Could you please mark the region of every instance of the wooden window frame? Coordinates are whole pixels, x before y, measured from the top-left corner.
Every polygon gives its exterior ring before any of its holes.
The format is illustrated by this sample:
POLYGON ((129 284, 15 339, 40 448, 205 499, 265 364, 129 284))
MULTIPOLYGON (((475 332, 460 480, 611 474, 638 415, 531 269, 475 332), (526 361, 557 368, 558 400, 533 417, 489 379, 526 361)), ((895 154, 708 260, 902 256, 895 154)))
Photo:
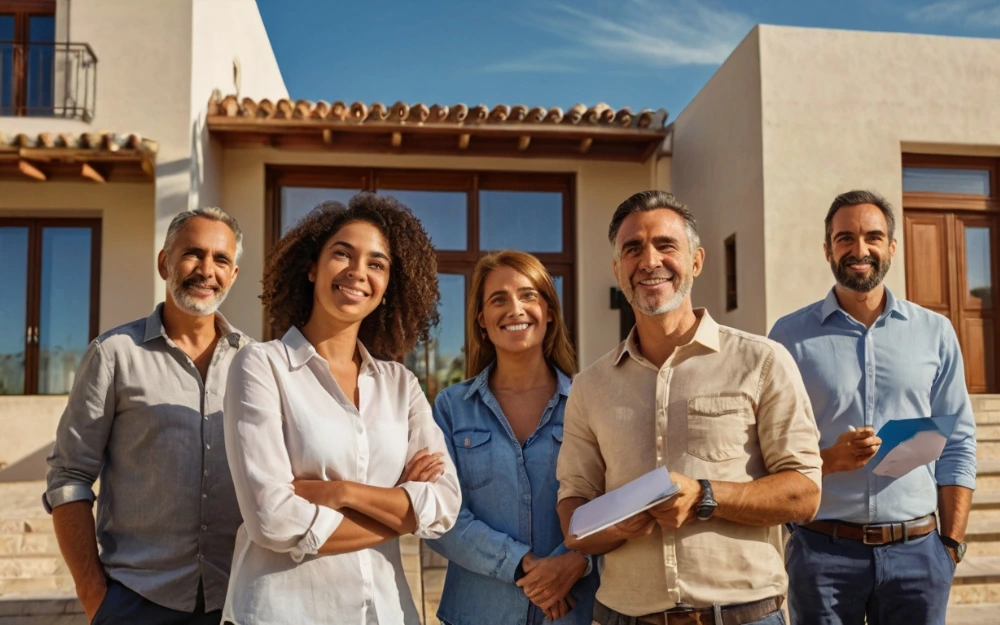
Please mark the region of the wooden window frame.
POLYGON ((928 192, 903 191, 904 209, 927 210, 950 210, 995 211, 1000 210, 1000 193, 997 188, 1000 183, 1000 159, 984 157, 970 157, 915 154, 903 154, 901 168, 973 169, 989 171, 990 195, 959 194, 928 192))
POLYGON ((27 227, 29 231, 28 249, 27 294, 27 309, 25 335, 25 374, 23 396, 38 395, 38 370, 40 353, 40 342, 29 344, 27 340, 27 328, 35 328, 37 333, 40 326, 41 304, 42 232, 44 228, 91 228, 91 277, 89 311, 90 317, 89 342, 99 335, 102 219, 98 218, 54 218, 0 217, 0 227, 27 227))
MULTIPOLYGON (((381 188, 421 191, 464 191, 468 193, 466 251, 443 250, 436 253, 440 273, 466 273, 466 301, 473 267, 488 251, 481 250, 479 244, 479 191, 545 191, 562 193, 562 251, 558 253, 533 253, 552 274, 563 278, 563 315, 571 341, 576 346, 576 274, 575 199, 576 176, 572 173, 552 173, 472 170, 379 168, 287 165, 266 165, 265 237, 265 257, 269 254, 281 234, 281 191, 283 187, 304 187, 354 189, 361 191, 376 191, 381 188)), ((273 333, 265 318, 263 331, 266 338, 273 338, 273 333)))
MULTIPOLYGON (((27 62, 24 52, 18 52, 17 44, 29 45, 29 30, 30 18, 34 16, 52 16, 55 20, 56 0, 0 0, 0 15, 8 15, 13 14, 15 26, 14 30, 13 69, 12 86, 14 98, 11 104, 16 116, 24 115, 27 104, 27 85, 28 81, 27 62)), ((54 42, 38 42, 54 44, 54 42)))

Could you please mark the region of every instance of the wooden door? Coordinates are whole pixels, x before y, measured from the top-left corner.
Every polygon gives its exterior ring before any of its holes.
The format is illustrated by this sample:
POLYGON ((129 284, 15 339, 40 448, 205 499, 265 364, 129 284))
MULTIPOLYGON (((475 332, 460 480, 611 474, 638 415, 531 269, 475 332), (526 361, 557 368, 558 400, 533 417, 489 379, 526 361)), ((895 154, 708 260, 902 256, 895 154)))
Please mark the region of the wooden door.
POLYGON ((1000 351, 1000 332, 997 327, 997 311, 1000 307, 998 281, 1000 273, 1000 219, 996 215, 950 211, 925 211, 904 213, 905 258, 907 279, 907 299, 949 318, 959 339, 962 350, 969 393, 996 393, 1000 387, 1000 373, 996 361, 1000 351))

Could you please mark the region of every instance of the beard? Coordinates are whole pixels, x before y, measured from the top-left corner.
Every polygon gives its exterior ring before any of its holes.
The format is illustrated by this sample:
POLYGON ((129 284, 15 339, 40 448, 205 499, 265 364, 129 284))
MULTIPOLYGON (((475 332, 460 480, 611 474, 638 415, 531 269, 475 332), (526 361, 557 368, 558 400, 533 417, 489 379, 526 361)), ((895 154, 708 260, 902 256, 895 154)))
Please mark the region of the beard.
POLYGON ((871 291, 881 284, 891 265, 891 259, 887 258, 883 261, 873 256, 869 255, 862 258, 854 256, 843 256, 839 262, 831 259, 830 264, 836 280, 840 285, 852 291, 866 293, 871 291), (850 269, 849 264, 869 263, 871 267, 867 276, 859 275, 850 269))
POLYGON ((168 275, 167 285, 174 301, 182 310, 194 316, 208 316, 214 314, 225 300, 228 294, 228 289, 223 289, 215 283, 210 283, 195 277, 182 278, 171 271, 168 275), (211 300, 207 301, 188 295, 187 288, 195 287, 210 288, 214 290, 215 295, 211 300))
POLYGON ((685 275, 675 274, 673 282, 680 281, 680 285, 672 296, 664 302, 658 302, 650 298, 636 297, 632 278, 623 287, 623 295, 635 311, 647 316, 657 316, 666 314, 679 308, 693 288, 693 275, 689 273, 685 275))

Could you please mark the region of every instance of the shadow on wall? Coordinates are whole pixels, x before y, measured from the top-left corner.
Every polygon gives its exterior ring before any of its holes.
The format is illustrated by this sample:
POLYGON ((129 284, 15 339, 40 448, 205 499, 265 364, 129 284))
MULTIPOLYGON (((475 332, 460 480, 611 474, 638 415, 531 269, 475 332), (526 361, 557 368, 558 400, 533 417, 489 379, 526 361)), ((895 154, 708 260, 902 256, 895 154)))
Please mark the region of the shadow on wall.
POLYGON ((39 448, 35 451, 8 466, 0 468, 0 483, 44 480, 49 467, 46 460, 53 447, 54 441, 39 448))

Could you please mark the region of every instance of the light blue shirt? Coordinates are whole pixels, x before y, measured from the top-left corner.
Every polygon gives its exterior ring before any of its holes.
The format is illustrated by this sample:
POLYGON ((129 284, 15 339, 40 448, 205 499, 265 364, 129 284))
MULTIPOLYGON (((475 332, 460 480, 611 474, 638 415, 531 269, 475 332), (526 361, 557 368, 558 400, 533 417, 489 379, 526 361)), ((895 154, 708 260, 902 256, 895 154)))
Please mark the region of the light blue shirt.
POLYGON ((963 362, 957 337, 948 319, 908 301, 896 298, 887 287, 885 309, 869 329, 842 310, 832 289, 826 298, 778 320, 769 336, 787 347, 799 366, 820 431, 820 448, 828 448, 850 427, 872 426, 877 432, 888 420, 958 415, 958 422, 938 462, 917 468, 899 479, 875 475, 870 464, 857 470, 827 474, 823 479, 821 505, 816 518, 861 523, 897 522, 922 517, 937 510, 937 486, 956 485, 974 489, 976 474, 976 450, 974 417, 965 383, 963 362))
MULTIPOLYGON (((558 389, 545 408, 536 430, 520 445, 487 383, 493 364, 476 377, 445 389, 437 396, 433 412, 455 464, 462 490, 462 506, 456 525, 440 539, 427 541, 428 546, 450 561, 437 617, 452 625, 476 625, 487 623, 538 625, 544 621, 544 613, 528 600, 522 589, 515 585, 515 573, 522 558, 529 552, 541 557, 567 553, 556 511, 558 483, 554 472, 563 437, 563 418, 571 380, 557 369, 558 389)), ((577 582, 569 592, 578 604, 567 616, 553 623, 569 625, 590 625, 598 578, 595 566, 577 582)))

